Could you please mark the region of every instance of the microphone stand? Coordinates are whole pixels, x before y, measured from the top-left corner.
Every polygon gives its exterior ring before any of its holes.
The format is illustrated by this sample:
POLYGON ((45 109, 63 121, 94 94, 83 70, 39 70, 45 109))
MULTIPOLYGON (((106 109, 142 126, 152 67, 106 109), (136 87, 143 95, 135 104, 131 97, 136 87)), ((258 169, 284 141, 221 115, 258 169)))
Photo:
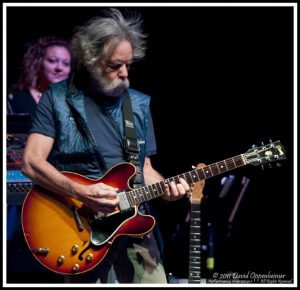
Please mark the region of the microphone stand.
POLYGON ((228 231, 227 236, 228 238, 231 236, 233 228, 233 222, 237 211, 239 207, 246 190, 249 184, 250 180, 250 179, 244 176, 241 183, 243 186, 234 205, 234 206, 228 220, 228 231))

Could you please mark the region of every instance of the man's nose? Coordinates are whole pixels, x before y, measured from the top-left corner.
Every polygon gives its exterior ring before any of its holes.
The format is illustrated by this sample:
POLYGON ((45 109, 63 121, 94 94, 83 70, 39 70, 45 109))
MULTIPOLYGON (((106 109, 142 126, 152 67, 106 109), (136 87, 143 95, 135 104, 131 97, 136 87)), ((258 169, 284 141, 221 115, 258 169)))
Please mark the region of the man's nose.
POLYGON ((127 64, 124 64, 120 67, 119 72, 119 76, 123 78, 129 77, 128 76, 128 69, 126 65, 127 64))

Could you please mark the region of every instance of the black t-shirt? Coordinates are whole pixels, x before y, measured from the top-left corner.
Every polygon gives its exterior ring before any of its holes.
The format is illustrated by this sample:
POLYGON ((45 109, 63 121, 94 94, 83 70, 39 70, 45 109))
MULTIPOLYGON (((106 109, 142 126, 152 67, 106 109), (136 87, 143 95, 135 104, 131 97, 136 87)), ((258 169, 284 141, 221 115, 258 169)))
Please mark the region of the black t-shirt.
POLYGON ((7 107, 8 113, 28 113, 32 115, 33 115, 37 106, 37 104, 34 100, 28 89, 20 90, 13 88, 11 88, 8 94, 7 103, 7 107))
MULTIPOLYGON (((102 106, 100 101, 96 101, 90 97, 85 97, 85 108, 87 117, 88 125, 105 160, 108 169, 117 164, 125 161, 123 150, 121 144, 121 139, 112 122, 102 106)), ((37 107, 34 118, 32 127, 29 133, 33 132, 42 134, 51 137, 55 140, 56 132, 53 109, 51 104, 49 95, 45 93, 42 97, 37 107)), ((151 115, 149 112, 149 123, 146 135, 146 140, 140 140, 141 142, 145 142, 145 148, 146 156, 150 156, 156 154, 156 143, 151 115)))

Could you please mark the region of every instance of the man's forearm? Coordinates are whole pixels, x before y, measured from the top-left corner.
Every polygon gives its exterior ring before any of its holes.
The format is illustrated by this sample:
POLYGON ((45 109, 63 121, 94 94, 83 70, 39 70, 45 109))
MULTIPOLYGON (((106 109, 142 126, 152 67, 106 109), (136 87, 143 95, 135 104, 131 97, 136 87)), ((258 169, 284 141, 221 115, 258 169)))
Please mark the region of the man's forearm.
POLYGON ((80 184, 73 181, 65 176, 49 163, 42 159, 37 159, 25 164, 22 169, 22 172, 28 177, 35 183, 43 187, 52 192, 60 194, 67 194, 73 197, 78 198, 80 193, 84 187, 80 184))

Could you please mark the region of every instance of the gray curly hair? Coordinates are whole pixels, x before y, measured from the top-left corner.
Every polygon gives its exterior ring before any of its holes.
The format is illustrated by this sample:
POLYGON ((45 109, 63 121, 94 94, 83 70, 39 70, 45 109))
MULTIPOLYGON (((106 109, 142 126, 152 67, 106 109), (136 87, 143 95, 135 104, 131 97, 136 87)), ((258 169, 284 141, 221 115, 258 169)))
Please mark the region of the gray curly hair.
POLYGON ((126 39, 131 42, 133 53, 133 60, 141 59, 145 56, 146 42, 146 35, 142 31, 142 19, 137 13, 129 18, 125 18, 119 10, 111 8, 105 11, 107 15, 93 18, 84 25, 76 28, 75 32, 71 41, 71 48, 74 59, 75 58, 77 69, 85 67, 94 70, 98 70, 99 68, 98 63, 100 59, 108 59, 118 44, 126 39))

